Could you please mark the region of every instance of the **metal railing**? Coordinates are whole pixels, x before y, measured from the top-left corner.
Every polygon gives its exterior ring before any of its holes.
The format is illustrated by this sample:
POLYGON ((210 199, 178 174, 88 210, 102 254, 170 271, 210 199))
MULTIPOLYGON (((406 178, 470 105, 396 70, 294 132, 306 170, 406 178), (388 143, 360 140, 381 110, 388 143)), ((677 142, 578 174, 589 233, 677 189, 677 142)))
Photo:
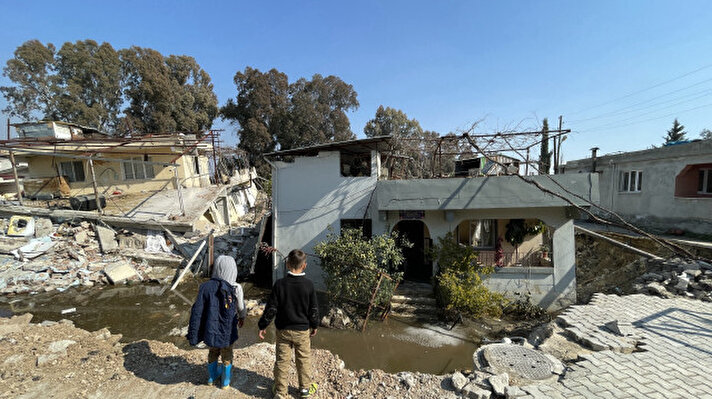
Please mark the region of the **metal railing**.
POLYGON ((500 259, 498 258, 496 252, 493 250, 484 250, 478 252, 478 263, 479 263, 485 266, 504 267, 516 266, 523 267, 547 267, 552 266, 551 255, 550 253, 548 258, 542 258, 542 253, 539 251, 533 251, 525 253, 518 253, 514 251, 507 252, 503 252, 500 259))

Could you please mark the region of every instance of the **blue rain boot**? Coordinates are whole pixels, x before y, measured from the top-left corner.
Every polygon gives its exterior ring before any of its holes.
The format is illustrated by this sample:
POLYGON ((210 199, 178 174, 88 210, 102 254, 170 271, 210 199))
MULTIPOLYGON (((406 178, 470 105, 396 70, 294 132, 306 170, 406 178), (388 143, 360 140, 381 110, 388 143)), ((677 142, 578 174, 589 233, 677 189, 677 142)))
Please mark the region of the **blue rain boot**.
POLYGON ((208 379, 208 383, 209 385, 214 384, 216 380, 220 377, 221 373, 221 365, 218 364, 218 360, 213 362, 207 365, 209 377, 208 379))
POLYGON ((223 368, 223 374, 222 389, 226 389, 230 386, 231 378, 231 374, 232 364, 228 364, 230 365, 225 365, 223 368))

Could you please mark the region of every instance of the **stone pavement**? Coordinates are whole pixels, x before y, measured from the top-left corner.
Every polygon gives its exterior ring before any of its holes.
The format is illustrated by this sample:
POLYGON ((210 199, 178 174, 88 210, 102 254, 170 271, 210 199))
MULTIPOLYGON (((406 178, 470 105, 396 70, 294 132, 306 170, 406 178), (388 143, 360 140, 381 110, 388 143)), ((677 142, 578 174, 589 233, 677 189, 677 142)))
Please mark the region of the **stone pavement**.
POLYGON ((712 304, 691 299, 679 298, 667 299, 639 294, 626 296, 596 294, 588 305, 570 307, 558 320, 567 326, 567 331, 581 343, 597 351, 587 355, 570 367, 558 383, 549 385, 542 384, 520 387, 528 394, 520 398, 658 398, 662 399, 683 398, 712 398, 712 304), (622 337, 609 331, 604 325, 616 319, 627 337, 622 337), (631 344, 637 341, 638 347, 631 353, 631 344))

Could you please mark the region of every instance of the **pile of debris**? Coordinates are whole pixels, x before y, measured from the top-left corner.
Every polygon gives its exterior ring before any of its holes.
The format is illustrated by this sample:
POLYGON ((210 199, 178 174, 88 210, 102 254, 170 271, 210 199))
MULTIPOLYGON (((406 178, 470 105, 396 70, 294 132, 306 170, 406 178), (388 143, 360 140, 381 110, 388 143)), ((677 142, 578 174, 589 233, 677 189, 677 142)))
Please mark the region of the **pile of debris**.
POLYGON ((636 279, 634 286, 637 292, 668 298, 676 296, 682 296, 697 299, 708 302, 712 302, 712 264, 702 260, 687 260, 679 258, 673 258, 664 260, 647 260, 647 272, 636 279))
POLYGON ((93 286, 97 284, 115 284, 133 281, 155 281, 166 283, 176 275, 176 270, 185 266, 191 257, 196 256, 191 268, 194 274, 207 274, 211 262, 209 257, 224 254, 237 258, 240 275, 246 276, 253 272, 260 233, 264 227, 264 221, 256 226, 236 228, 202 234, 195 232, 188 232, 179 237, 167 230, 160 232, 132 229, 115 230, 105 224, 71 220, 53 224, 50 219, 19 216, 14 216, 8 219, 0 219, 0 294, 16 294, 61 291, 77 286, 93 286))

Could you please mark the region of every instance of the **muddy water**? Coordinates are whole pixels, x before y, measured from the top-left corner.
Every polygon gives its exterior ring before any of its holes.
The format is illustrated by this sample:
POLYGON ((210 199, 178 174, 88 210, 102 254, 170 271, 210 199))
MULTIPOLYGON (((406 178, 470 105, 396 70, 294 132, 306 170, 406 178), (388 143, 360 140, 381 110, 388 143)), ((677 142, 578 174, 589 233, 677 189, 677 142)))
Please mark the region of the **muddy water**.
MULTIPOLYGON (((54 293, 6 298, 0 298, 0 315, 29 312, 35 315, 34 321, 71 319, 77 327, 92 331, 107 327, 114 333, 121 333, 125 342, 148 339, 172 342, 183 348, 190 348, 184 337, 171 335, 171 329, 180 329, 188 325, 190 306, 197 293, 198 281, 191 281, 180 286, 176 292, 166 291, 159 285, 140 285, 70 290, 63 293, 54 293), (76 308, 76 312, 61 314, 62 309, 76 308)), ((382 322, 371 322, 364 333, 351 330, 346 331, 321 328, 313 339, 313 347, 329 350, 339 355, 350 369, 381 369, 389 372, 416 371, 439 374, 472 367, 471 355, 477 347, 477 338, 472 339, 473 332, 458 327, 451 331, 437 326, 414 324, 392 319, 382 322)), ((249 317, 241 331, 236 347, 244 347, 259 341, 257 334, 257 316, 249 317)), ((256 299, 264 296, 265 292, 246 285, 246 299, 256 299)), ((274 342, 273 326, 267 339, 274 342)))

